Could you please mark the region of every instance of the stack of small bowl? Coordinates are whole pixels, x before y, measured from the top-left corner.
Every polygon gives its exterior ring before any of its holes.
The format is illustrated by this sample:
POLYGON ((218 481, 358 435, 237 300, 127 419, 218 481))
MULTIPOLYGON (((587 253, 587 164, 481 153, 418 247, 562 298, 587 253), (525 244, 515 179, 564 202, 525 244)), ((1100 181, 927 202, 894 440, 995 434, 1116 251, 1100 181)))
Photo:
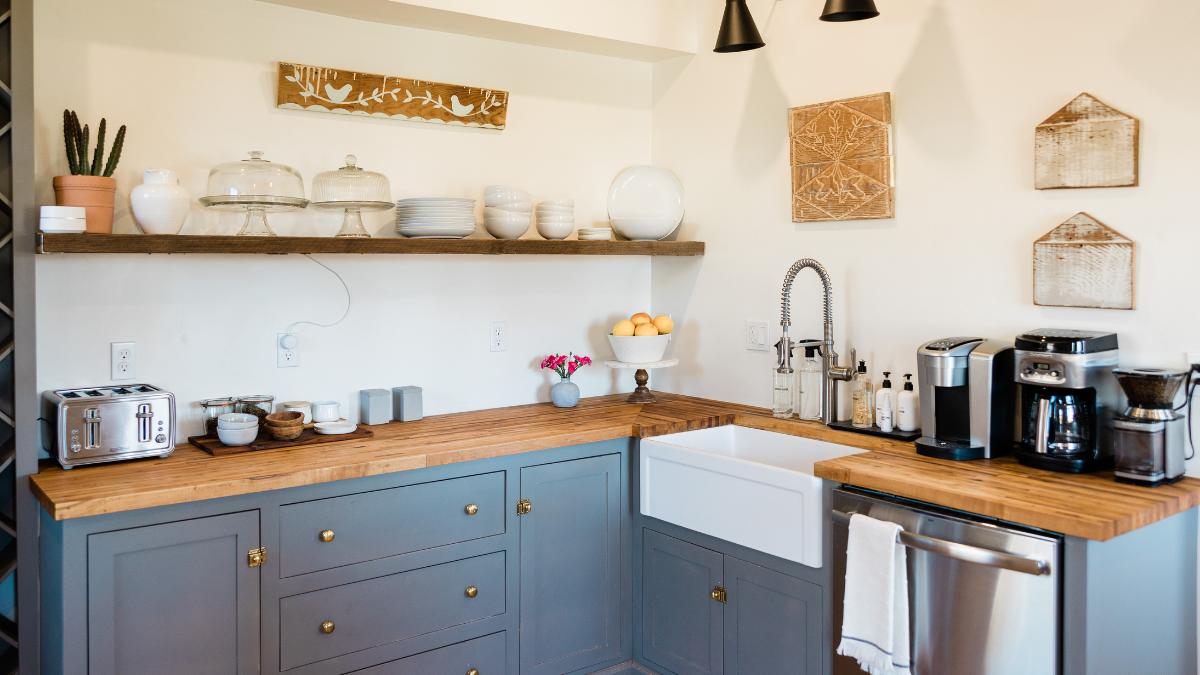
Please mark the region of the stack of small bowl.
POLYGON ((532 217, 532 200, 529 193, 514 187, 499 185, 490 185, 485 190, 484 227, 487 232, 498 239, 512 240, 519 239, 530 228, 532 217))
POLYGON ((537 231, 544 238, 550 240, 559 240, 566 239, 574 230, 575 225, 574 206, 574 200, 549 200, 540 202, 537 206, 537 231))
POLYGON ((259 429, 259 419, 256 415, 245 413, 225 413, 217 417, 217 434, 221 443, 227 446, 244 446, 254 442, 257 437, 259 429))
POLYGON ((285 441, 297 439, 304 431, 304 413, 299 411, 286 411, 269 414, 264 419, 268 433, 277 441, 285 441))

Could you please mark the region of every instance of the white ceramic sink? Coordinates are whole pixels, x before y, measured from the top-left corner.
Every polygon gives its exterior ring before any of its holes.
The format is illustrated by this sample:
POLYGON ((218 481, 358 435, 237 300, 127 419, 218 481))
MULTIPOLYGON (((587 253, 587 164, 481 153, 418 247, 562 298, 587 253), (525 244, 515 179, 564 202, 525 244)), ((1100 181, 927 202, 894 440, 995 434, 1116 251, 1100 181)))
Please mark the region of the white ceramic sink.
POLYGON ((731 425, 641 439, 640 448, 640 498, 642 514, 812 567, 821 567, 824 523, 822 481, 813 474, 814 462, 864 452, 857 448, 751 428, 731 425))

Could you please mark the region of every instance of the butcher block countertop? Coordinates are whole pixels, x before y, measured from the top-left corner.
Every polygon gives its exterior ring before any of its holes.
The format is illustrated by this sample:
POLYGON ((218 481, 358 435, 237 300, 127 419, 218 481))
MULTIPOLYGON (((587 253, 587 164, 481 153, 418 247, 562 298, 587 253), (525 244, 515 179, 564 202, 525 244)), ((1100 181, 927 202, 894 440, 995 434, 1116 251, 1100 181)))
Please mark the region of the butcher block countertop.
POLYGON ((419 421, 375 426, 373 438, 320 445, 214 457, 189 445, 180 445, 171 457, 64 470, 48 463, 31 480, 33 490, 48 513, 58 520, 83 517, 329 482, 632 436, 641 437, 733 424, 776 431, 859 447, 868 451, 815 464, 818 477, 1087 539, 1106 540, 1200 505, 1200 480, 1190 478, 1168 486, 1149 488, 1116 483, 1110 471, 1087 475, 1060 474, 1023 467, 1011 458, 955 462, 918 456, 912 444, 833 430, 817 423, 777 420, 764 409, 670 394, 657 394, 660 400, 652 404, 628 404, 623 394, 585 399, 574 409, 559 409, 545 403, 429 417, 419 421))

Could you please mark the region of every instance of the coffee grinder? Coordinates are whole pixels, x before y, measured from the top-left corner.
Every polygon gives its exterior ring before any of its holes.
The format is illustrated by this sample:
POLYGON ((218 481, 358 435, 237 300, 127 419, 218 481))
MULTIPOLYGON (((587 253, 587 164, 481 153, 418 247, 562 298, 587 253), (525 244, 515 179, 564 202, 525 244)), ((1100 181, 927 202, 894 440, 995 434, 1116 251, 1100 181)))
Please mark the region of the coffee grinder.
POLYGON ((1023 464, 1047 470, 1078 473, 1107 469, 1113 465, 1112 419, 1115 411, 1120 409, 1122 396, 1112 371, 1118 364, 1118 343, 1117 334, 1076 330, 1040 329, 1017 336, 1014 374, 1019 390, 1019 442, 1015 450, 1016 458, 1023 464))
POLYGON ((1151 486, 1174 482, 1184 476, 1188 441, 1188 417, 1177 412, 1175 401, 1179 391, 1190 378, 1191 372, 1154 369, 1118 369, 1113 371, 1130 404, 1125 412, 1114 418, 1115 475, 1119 481, 1151 486))

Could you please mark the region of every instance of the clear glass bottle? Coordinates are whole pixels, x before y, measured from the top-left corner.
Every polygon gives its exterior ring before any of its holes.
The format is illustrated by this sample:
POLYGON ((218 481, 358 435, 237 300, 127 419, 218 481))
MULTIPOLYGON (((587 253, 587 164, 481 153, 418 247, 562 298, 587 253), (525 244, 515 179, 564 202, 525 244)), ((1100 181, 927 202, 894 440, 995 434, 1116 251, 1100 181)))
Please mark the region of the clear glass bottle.
POLYGON ((871 428, 874 423, 874 407, 873 403, 874 395, 871 382, 866 365, 865 360, 860 360, 852 385, 852 409, 853 413, 851 422, 854 427, 861 428, 871 428))
POLYGON ((823 385, 822 366, 816 355, 818 348, 813 346, 807 346, 805 350, 805 357, 797 369, 798 389, 797 415, 802 419, 809 420, 819 420, 821 416, 821 392, 823 385))
POLYGON ((773 374, 773 416, 780 418, 789 418, 794 417, 796 405, 796 376, 794 371, 791 367, 781 366, 776 368, 773 374))

